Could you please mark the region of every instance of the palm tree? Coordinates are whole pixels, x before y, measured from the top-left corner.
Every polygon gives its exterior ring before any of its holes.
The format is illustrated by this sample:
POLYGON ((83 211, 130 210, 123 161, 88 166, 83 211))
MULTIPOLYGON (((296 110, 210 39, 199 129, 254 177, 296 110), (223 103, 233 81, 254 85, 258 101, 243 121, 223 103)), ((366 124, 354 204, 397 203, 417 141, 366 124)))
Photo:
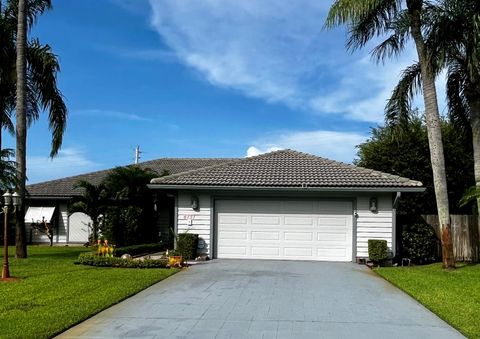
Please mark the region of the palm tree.
MULTIPOLYGON (((450 118, 457 123, 460 128, 466 129, 471 133, 474 159, 475 186, 467 192, 461 203, 464 204, 476 199, 478 211, 480 215, 480 195, 476 191, 480 190, 480 26, 479 22, 480 14, 480 3, 475 0, 442 0, 434 6, 430 6, 428 10, 427 35, 426 39, 429 56, 436 76, 445 68, 447 71, 447 96, 450 118)), ((422 85, 422 79, 418 63, 414 64, 405 70, 387 105, 394 123, 408 118, 408 108, 413 96, 422 85)))
POLYGON ((145 169, 138 166, 130 165, 132 166, 118 167, 113 169, 105 179, 104 183, 112 198, 118 200, 127 200, 131 202, 138 203, 146 197, 150 195, 150 192, 147 187, 152 179, 159 176, 156 172, 150 169, 145 169))
MULTIPOLYGON (((10 118, 14 110, 16 114, 16 132, 17 144, 16 149, 18 181, 17 190, 24 199, 25 195, 26 171, 26 149, 27 127, 38 118, 42 111, 48 111, 49 126, 52 133, 52 147, 50 156, 55 156, 61 147, 63 135, 66 126, 67 110, 61 93, 58 89, 56 77, 59 70, 59 64, 56 56, 48 45, 43 45, 36 39, 27 42, 28 28, 32 26, 38 16, 51 7, 51 0, 7 0, 5 8, 0 8, 0 149, 1 147, 1 134, 3 127, 13 133, 13 125, 10 118)), ((16 256, 20 258, 26 257, 25 227, 23 217, 24 210, 22 206, 17 215, 16 237, 16 256)))
MULTIPOLYGON (((19 0, 18 5, 18 23, 16 43, 16 50, 17 54, 16 63, 16 73, 17 77, 16 88, 16 155, 17 177, 18 181, 17 186, 17 191, 21 196, 23 202, 25 197, 26 173, 26 111, 27 107, 26 94, 26 56, 25 51, 27 44, 26 2, 26 0, 19 0)), ((24 213, 24 203, 17 213, 16 222, 16 258, 27 258, 27 253, 25 231, 25 224, 23 219, 24 213)))
POLYGON ((435 73, 429 57, 423 30, 424 26, 423 17, 425 9, 431 5, 421 0, 406 0, 406 4, 400 0, 336 0, 332 6, 327 18, 326 27, 345 25, 349 26, 349 37, 347 41, 347 48, 353 50, 364 47, 371 39, 381 35, 389 35, 387 39, 375 48, 372 55, 379 61, 384 61, 386 58, 399 55, 404 49, 408 40, 412 38, 415 44, 423 86, 422 87, 425 109, 426 122, 434 181, 434 185, 441 232, 443 268, 454 268, 453 248, 450 225, 450 219, 444 155, 438 106, 435 83, 435 73))
POLYGON ((74 198, 69 208, 69 214, 72 214, 76 212, 80 212, 84 213, 90 217, 92 221, 90 227, 92 232, 91 239, 91 243, 95 244, 98 238, 102 216, 103 216, 108 205, 108 201, 106 188, 104 184, 95 185, 83 180, 76 183, 74 187, 83 189, 83 195, 74 198))

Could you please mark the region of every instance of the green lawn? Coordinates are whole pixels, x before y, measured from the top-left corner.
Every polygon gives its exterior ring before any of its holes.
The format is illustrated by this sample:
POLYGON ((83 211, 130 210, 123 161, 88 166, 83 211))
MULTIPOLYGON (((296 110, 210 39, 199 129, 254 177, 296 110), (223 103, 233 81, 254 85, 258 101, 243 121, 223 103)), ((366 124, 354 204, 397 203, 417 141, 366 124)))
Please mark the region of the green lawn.
POLYGON ((443 319, 459 330, 465 335, 470 338, 480 338, 480 265, 474 265, 458 264, 457 269, 453 271, 446 271, 442 269, 440 264, 433 264, 431 265, 410 267, 380 268, 376 269, 377 273, 412 296, 443 319))
MULTIPOLYGON (((22 260, 10 259, 11 276, 20 278, 19 282, 0 282, 0 338, 47 338, 62 331, 100 311, 116 303, 177 272, 175 269, 135 269, 99 268, 72 264, 80 253, 87 250, 82 247, 29 247, 29 258, 22 260)), ((13 248, 9 249, 13 257, 13 248)), ((0 247, 2 254, 4 249, 0 247)))

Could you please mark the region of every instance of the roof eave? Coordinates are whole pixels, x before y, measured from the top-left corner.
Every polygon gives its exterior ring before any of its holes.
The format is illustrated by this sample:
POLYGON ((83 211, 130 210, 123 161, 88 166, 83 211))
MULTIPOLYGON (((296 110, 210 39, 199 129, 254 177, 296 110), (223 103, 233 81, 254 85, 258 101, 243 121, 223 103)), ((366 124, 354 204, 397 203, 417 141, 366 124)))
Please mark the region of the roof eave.
POLYGON ((70 196, 66 196, 50 195, 28 195, 30 196, 26 196, 26 200, 69 200, 73 198, 74 196, 75 195, 70 196))
POLYGON ((286 187, 264 186, 227 186, 205 185, 185 185, 163 184, 148 184, 148 188, 152 189, 173 190, 228 190, 251 191, 268 191, 277 190, 297 192, 330 192, 334 191, 349 192, 419 192, 423 192, 427 189, 421 186, 399 187, 307 187, 286 187))

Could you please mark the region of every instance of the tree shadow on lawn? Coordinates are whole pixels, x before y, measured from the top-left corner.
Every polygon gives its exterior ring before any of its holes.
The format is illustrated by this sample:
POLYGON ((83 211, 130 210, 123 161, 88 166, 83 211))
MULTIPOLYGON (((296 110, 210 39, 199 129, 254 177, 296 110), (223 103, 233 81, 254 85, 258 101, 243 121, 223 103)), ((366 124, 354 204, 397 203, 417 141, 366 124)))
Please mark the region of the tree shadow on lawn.
POLYGON ((480 263, 466 262, 457 262, 456 265, 456 270, 461 270, 466 268, 475 267, 480 267, 480 263))

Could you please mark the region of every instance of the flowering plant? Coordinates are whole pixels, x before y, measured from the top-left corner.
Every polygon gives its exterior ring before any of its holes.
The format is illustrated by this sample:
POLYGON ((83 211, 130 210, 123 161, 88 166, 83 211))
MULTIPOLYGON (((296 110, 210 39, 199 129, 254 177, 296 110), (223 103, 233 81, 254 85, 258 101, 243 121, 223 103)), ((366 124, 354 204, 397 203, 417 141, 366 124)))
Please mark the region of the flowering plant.
POLYGON ((109 257, 114 257, 115 245, 110 245, 108 244, 108 240, 104 239, 103 244, 102 243, 101 239, 97 240, 97 254, 98 256, 109 257))

